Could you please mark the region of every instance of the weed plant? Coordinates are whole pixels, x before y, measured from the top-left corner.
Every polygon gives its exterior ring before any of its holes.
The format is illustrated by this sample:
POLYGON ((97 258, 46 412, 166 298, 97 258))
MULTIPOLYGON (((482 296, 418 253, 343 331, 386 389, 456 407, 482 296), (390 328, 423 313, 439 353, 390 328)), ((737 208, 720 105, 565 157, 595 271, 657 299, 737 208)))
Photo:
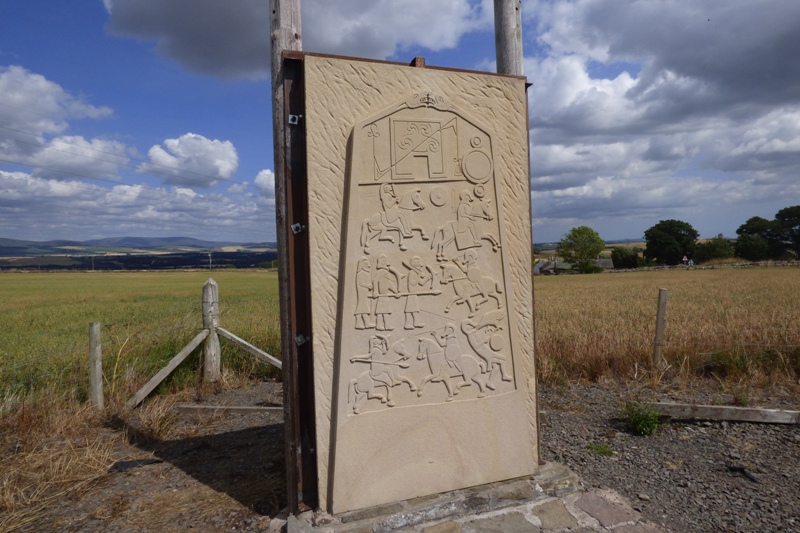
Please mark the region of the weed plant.
POLYGON ((605 442, 599 443, 589 443, 587 447, 591 452, 597 455, 604 456, 610 456, 614 454, 613 450, 609 444, 605 442))
POLYGON ((652 405, 636 400, 632 400, 627 402, 622 412, 622 416, 625 422, 627 429, 633 434, 641 436, 648 436, 654 433, 658 428, 660 424, 660 414, 652 405))

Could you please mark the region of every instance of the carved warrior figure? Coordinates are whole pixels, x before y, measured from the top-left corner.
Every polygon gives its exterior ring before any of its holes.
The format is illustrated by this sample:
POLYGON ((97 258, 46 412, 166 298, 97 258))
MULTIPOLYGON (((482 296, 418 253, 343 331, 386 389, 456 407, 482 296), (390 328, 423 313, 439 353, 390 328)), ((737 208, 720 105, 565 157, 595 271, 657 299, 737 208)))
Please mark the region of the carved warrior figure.
POLYGON ((405 310, 405 329, 423 328, 425 325, 419 317, 420 309, 418 298, 418 293, 426 289, 430 289, 425 293, 432 294, 433 272, 428 266, 423 266, 419 256, 413 256, 409 264, 403 263, 410 271, 407 277, 407 290, 405 310))
MULTIPOLYGON (((475 201, 474 201, 471 214, 472 214, 473 220, 477 220, 476 224, 481 228, 486 222, 494 220, 495 216, 491 200, 485 197, 485 187, 482 185, 476 185, 474 188, 475 201)), ((492 246, 493 251, 497 252, 501 246, 499 240, 489 232, 484 231, 480 238, 489 241, 492 246)))
POLYGON ((350 389, 355 395, 353 410, 353 414, 359 414, 361 405, 368 399, 378 399, 389 407, 393 407, 397 404, 391 399, 391 388, 406 382, 412 392, 418 389, 411 380, 400 373, 400 369, 409 368, 409 364, 405 362, 409 357, 402 343, 396 343, 390 351, 388 347, 388 339, 381 335, 375 335, 370 338, 370 351, 368 355, 350 357, 350 363, 369 363, 371 368, 350 381, 350 389), (386 388, 386 396, 374 391, 376 387, 386 388))
POLYGON ((467 191, 463 191, 460 196, 460 203, 457 209, 457 223, 455 231, 456 246, 460 250, 477 247, 481 247, 481 243, 476 237, 475 226, 473 221, 476 217, 472 213, 472 205, 473 201, 471 196, 467 191))
POLYGON ((372 282, 372 297, 376 299, 375 311, 376 317, 376 329, 380 331, 392 331, 394 328, 388 325, 387 320, 393 310, 392 302, 393 298, 399 297, 399 283, 400 277, 398 273, 392 269, 387 257, 384 254, 378 257, 375 276, 372 282))
POLYGON ((358 264, 358 270, 356 276, 356 307, 355 311, 356 323, 356 329, 370 329, 375 327, 375 324, 370 323, 370 319, 372 312, 372 301, 370 297, 370 292, 372 288, 372 277, 370 260, 366 258, 362 258, 358 264))

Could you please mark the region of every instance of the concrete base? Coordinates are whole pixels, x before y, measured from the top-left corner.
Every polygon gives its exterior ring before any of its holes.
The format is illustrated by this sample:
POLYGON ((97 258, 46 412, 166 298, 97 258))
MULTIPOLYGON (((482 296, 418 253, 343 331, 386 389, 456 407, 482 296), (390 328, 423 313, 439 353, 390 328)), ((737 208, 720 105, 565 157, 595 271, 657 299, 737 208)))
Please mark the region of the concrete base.
MULTIPOLYGON (((532 476, 484 485, 335 515, 319 512, 309 512, 287 519, 287 533, 370 533, 400 531, 415 531, 429 533, 456 531, 490 531, 479 525, 481 521, 488 519, 493 523, 500 519, 498 515, 509 515, 504 510, 543 504, 542 510, 546 520, 567 524, 571 518, 557 509, 547 502, 579 491, 579 480, 576 474, 561 464, 551 462, 542 466, 532 476)), ((501 519, 514 521, 515 517, 501 519)))

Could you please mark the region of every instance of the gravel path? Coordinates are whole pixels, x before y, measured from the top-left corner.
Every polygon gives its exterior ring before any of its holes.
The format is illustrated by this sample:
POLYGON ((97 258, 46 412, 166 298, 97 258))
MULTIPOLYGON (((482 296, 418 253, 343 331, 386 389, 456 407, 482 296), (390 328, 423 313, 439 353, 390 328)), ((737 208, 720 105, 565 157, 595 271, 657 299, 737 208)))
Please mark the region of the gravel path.
MULTIPOLYGON (((658 400, 687 403, 732 404, 732 396, 702 388, 654 391, 606 384, 542 389, 540 393, 540 406, 546 413, 541 429, 541 450, 544 459, 563 463, 577 473, 588 487, 610 487, 623 495, 647 518, 674 532, 732 531, 739 532, 800 531, 800 426, 718 422, 667 422, 651 437, 638 437, 627 433, 619 414, 626 401, 637 397, 644 401, 658 400), (598 453, 603 448, 611 451, 611 456, 598 453)), ((774 388, 751 400, 755 406, 798 410, 798 393, 774 388)))
MULTIPOLYGON (((689 403, 730 404, 733 396, 701 387, 677 390, 651 390, 608 384, 542 388, 539 403, 546 413, 541 428, 543 459, 565 464, 580 476, 587 489, 610 488, 625 496, 645 518, 677 533, 728 531, 800 531, 800 426, 705 422, 667 423, 649 438, 629 435, 617 414, 626 401, 637 395, 643 399, 689 403), (589 445, 605 445, 613 454, 603 455, 589 449, 589 445)), ((97 428, 117 444, 108 460, 114 463, 105 476, 78 497, 61 500, 36 511, 36 518, 17 530, 22 531, 140 532, 167 531, 265 531, 278 510, 285 505, 282 422, 280 412, 264 415, 176 416, 170 438, 138 444, 131 429, 97 428)), ((278 405, 281 400, 281 383, 268 382, 207 397, 206 402, 216 405, 278 405)), ((774 388, 750 398, 754 406, 800 410, 800 386, 791 391, 774 388)), ((0 511, 0 531, 4 519, 0 511)))

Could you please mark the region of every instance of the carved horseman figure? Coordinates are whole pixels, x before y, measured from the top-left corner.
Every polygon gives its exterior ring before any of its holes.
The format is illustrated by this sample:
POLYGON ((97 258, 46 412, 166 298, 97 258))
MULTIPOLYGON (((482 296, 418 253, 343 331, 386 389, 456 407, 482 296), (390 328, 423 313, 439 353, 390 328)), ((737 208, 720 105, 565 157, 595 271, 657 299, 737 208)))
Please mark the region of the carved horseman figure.
POLYGON ((444 348, 445 359, 450 366, 457 369, 459 373, 464 373, 460 364, 462 353, 455 336, 455 325, 448 323, 443 331, 435 331, 431 333, 442 348, 444 348))
POLYGON ((395 403, 391 398, 391 388, 402 383, 407 383, 412 392, 418 389, 411 380, 400 373, 400 368, 409 368, 409 364, 404 362, 409 356, 401 352, 406 352, 401 343, 398 350, 397 344, 394 349, 389 351, 387 338, 381 335, 375 335, 370 338, 370 351, 368 355, 351 357, 350 363, 370 363, 370 369, 360 374, 358 378, 351 381, 350 385, 356 396, 353 408, 354 414, 359 414, 361 406, 366 399, 378 399, 389 407, 394 407, 395 403), (386 389, 386 397, 375 392, 376 387, 382 387, 386 389), (399 359, 393 360, 397 355, 401 355, 399 359))
POLYGON ((477 239, 474 221, 475 217, 473 214, 473 201, 471 196, 468 191, 463 191, 460 196, 460 203, 457 209, 457 223, 455 229, 455 239, 457 248, 460 250, 482 246, 482 243, 477 239))
POLYGON ((383 210, 383 222, 386 227, 396 226, 395 222, 399 222, 399 226, 403 237, 408 238, 412 237, 412 233, 406 215, 400 209, 400 199, 396 194, 392 183, 385 183, 380 187, 379 194, 381 203, 383 210))

